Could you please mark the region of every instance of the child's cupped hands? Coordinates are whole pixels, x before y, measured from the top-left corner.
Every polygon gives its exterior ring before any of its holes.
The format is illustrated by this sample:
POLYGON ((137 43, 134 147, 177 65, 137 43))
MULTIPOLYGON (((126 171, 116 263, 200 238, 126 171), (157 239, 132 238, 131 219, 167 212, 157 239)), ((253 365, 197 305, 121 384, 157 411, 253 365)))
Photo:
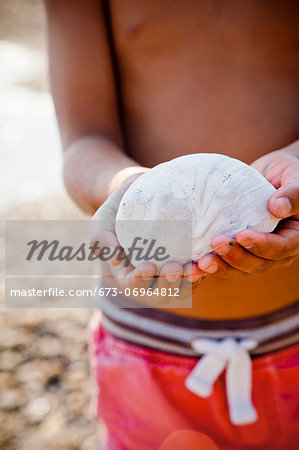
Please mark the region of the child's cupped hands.
POLYGON ((222 235, 217 236, 212 240, 211 245, 213 252, 200 258, 197 266, 204 272, 226 278, 232 279, 243 275, 277 269, 291 265, 299 255, 299 159, 282 151, 277 151, 259 158, 251 165, 258 171, 277 189, 269 199, 268 206, 270 213, 281 220, 275 230, 271 233, 263 233, 252 230, 245 230, 240 232, 233 238, 222 235))
MULTIPOLYGON (((133 293, 133 289, 141 290, 141 293, 150 288, 161 292, 161 289, 173 289, 178 288, 181 296, 190 292, 190 287, 198 284, 204 276, 204 272, 199 269, 196 263, 188 263, 183 265, 175 261, 171 261, 166 263, 158 270, 154 262, 141 262, 135 268, 128 260, 118 241, 115 230, 116 217, 119 205, 122 198, 129 186, 134 180, 131 179, 129 183, 124 184, 113 192, 97 211, 93 217, 92 224, 91 246, 98 246, 95 255, 99 255, 101 249, 106 248, 105 256, 106 264, 108 264, 114 282, 122 289, 129 288, 133 293)), ((164 303, 169 302, 169 296, 165 296, 164 303)))

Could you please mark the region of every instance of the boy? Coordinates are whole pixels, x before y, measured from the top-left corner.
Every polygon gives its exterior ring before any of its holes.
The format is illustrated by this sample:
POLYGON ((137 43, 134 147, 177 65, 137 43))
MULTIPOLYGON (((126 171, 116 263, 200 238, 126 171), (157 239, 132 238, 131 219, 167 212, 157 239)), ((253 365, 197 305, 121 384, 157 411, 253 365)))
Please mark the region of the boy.
MULTIPOLYGON (((97 218, 111 218, 111 227, 100 236, 110 247, 117 245, 113 223, 118 204, 127 187, 140 173, 157 164, 181 155, 201 152, 222 153, 250 164, 263 174, 277 189, 269 201, 269 210, 274 216, 285 219, 272 234, 265 234, 245 229, 234 238, 218 235, 211 243, 214 253, 204 256, 196 265, 184 267, 176 263, 165 265, 158 278, 174 287, 185 275, 193 284, 193 308, 151 310, 137 309, 116 316, 107 312, 103 326, 98 324, 94 334, 101 415, 107 423, 109 449, 158 449, 169 437, 182 430, 191 430, 208 434, 221 449, 246 448, 296 448, 296 376, 295 360, 298 352, 295 333, 298 291, 299 204, 298 81, 298 9, 295 1, 202 1, 78 0, 47 1, 50 65, 53 95, 64 148, 64 180, 69 193, 83 210, 93 214, 101 204, 97 218), (240 352, 240 338, 249 337, 257 341, 255 348, 242 350, 245 360, 248 350, 252 357, 253 406, 246 402, 251 412, 243 417, 232 418, 235 397, 226 392, 222 376, 216 379, 211 395, 204 399, 187 389, 185 383, 203 352, 183 339, 162 340, 166 330, 173 331, 173 326, 178 336, 188 334, 203 337, 212 329, 216 347, 225 336, 231 335, 240 352)), ((132 268, 114 264, 110 268, 116 276, 119 270, 126 280, 132 275, 132 268)), ((145 265, 139 274, 150 278, 152 267, 145 265)), ((226 362, 236 361, 227 349, 226 362)))

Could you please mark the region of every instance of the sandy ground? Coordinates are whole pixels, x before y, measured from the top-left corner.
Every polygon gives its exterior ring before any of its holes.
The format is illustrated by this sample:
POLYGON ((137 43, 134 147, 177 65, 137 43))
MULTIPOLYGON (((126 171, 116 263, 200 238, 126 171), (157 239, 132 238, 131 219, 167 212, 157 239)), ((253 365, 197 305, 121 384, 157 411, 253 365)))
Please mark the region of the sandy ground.
MULTIPOLYGON (((1 339, 0 344, 0 384, 1 388, 0 401, 0 448, 10 450, 73 450, 78 449, 87 450, 102 449, 104 444, 104 426, 99 425, 94 419, 91 399, 93 390, 93 386, 89 373, 87 338, 87 327, 92 311, 88 309, 17 309, 2 309, 0 316, 1 339)), ((86 218, 71 203, 67 197, 62 195, 55 195, 38 202, 27 203, 4 213, 6 219, 41 219, 49 217, 49 209, 54 219, 75 218, 86 218)), ((1 283, 1 304, 3 305, 4 287, 1 283)), ((1 245, 3 242, 3 227, 1 227, 1 245)), ((3 251, 1 257, 1 267, 3 268, 3 251)))
POLYGON ((70 449, 94 450, 104 448, 104 425, 100 425, 94 420, 91 402, 93 387, 89 373, 87 339, 87 327, 92 311, 88 309, 36 309, 16 310, 4 308, 4 219, 79 219, 86 218, 72 203, 63 190, 61 179, 61 164, 60 147, 53 106, 48 91, 44 28, 45 20, 41 0, 2 0, 0 4, 0 98, 0 238, 1 242, 0 329, 0 448, 4 450, 57 450, 70 449))

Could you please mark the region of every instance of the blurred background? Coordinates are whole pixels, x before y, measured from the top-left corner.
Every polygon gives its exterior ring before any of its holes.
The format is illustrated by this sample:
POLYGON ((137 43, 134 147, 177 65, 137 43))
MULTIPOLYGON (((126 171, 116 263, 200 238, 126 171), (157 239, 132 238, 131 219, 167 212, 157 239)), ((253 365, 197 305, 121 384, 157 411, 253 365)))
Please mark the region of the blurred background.
POLYGON ((45 17, 42 0, 0 0, 0 165, 1 271, 0 306, 0 448, 23 450, 102 449, 104 441, 104 426, 95 422, 91 398, 93 387, 89 372, 87 338, 87 325, 92 313, 91 309, 29 309, 23 310, 4 309, 4 220, 11 219, 87 219, 72 203, 63 189, 61 173, 62 161, 58 131, 48 83, 45 26, 45 17))

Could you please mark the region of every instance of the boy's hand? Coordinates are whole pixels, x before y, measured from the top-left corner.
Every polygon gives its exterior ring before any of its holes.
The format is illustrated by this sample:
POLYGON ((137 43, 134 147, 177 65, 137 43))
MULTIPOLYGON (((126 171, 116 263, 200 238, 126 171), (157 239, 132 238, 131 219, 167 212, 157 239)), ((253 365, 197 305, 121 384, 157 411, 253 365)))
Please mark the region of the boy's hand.
MULTIPOLYGON (((93 217, 94 223, 91 240, 91 246, 97 241, 100 248, 105 247, 111 247, 111 254, 116 247, 120 247, 115 231, 115 222, 119 204, 124 194, 130 185, 138 175, 137 175, 113 192, 97 211, 93 217)), ((121 261, 117 257, 120 253, 116 253, 114 257, 108 260, 109 265, 113 276, 121 287, 138 288, 149 288, 152 284, 157 271, 155 264, 148 262, 141 263, 136 268, 127 261, 123 253, 121 261)), ((183 266, 177 262, 167 262, 160 270, 155 282, 154 288, 172 288, 179 287, 182 291, 185 283, 195 283, 201 280, 203 273, 196 264, 190 263, 183 266)))
POLYGON ((281 221, 273 233, 262 233, 252 230, 245 230, 240 232, 233 238, 226 236, 217 236, 211 241, 211 246, 216 254, 204 255, 198 262, 199 268, 204 271, 225 278, 235 278, 246 274, 266 271, 287 266, 293 263, 299 254, 299 159, 283 151, 277 151, 264 156, 255 161, 252 166, 265 176, 268 181, 272 183, 277 190, 270 198, 268 205, 270 211, 273 216, 286 220, 281 221))

